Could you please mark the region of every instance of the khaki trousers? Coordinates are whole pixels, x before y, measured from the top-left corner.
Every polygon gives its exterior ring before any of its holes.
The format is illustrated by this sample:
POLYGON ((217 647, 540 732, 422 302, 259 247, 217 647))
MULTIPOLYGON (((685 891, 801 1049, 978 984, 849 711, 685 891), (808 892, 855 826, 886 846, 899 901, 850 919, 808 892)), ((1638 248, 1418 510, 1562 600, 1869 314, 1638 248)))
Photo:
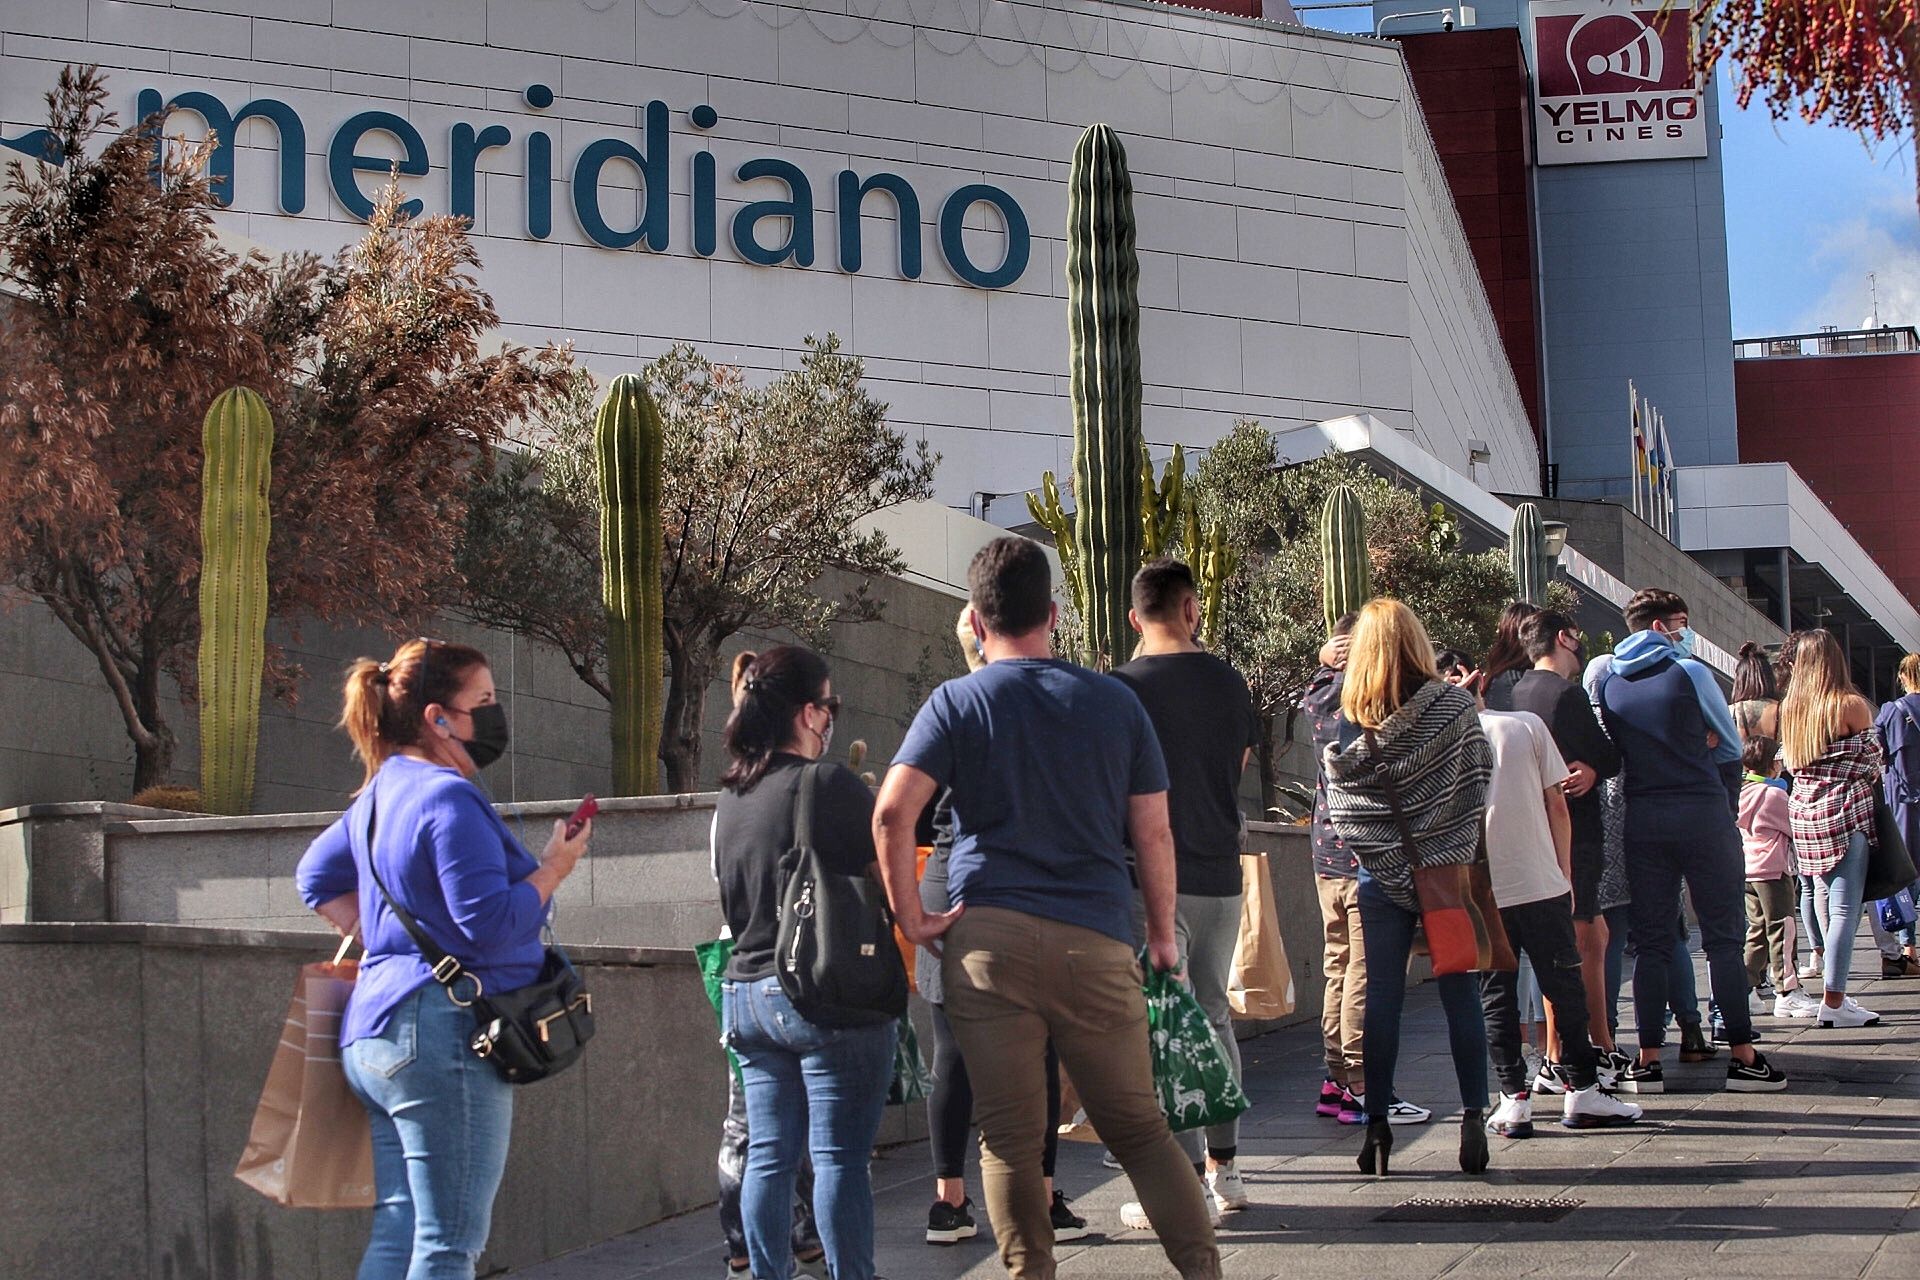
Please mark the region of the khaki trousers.
POLYGON ((1168 1128, 1152 1082, 1141 972, 1129 945, 1101 933, 1006 909, 978 907, 967 909, 945 937, 943 960, 946 1012, 969 1068, 980 1140, 983 1189, 1005 1267, 1014 1280, 1052 1280, 1056 1276, 1050 1208, 1041 1167, 1046 1125, 1045 1045, 1050 1036, 1094 1127, 1126 1171, 1167 1255, 1184 1280, 1218 1280, 1221 1264, 1200 1181, 1168 1128))
POLYGON ((1338 1084, 1364 1092, 1363 1032, 1366 1001, 1366 963, 1358 896, 1358 878, 1316 875, 1324 938, 1323 967, 1326 981, 1322 1025, 1326 1073, 1338 1084))
POLYGON ((1749 985, 1757 988, 1772 969, 1776 991, 1784 992, 1795 988, 1799 983, 1793 960, 1796 910, 1799 896, 1797 881, 1792 876, 1782 876, 1772 880, 1745 882, 1745 908, 1747 923, 1744 955, 1749 985))

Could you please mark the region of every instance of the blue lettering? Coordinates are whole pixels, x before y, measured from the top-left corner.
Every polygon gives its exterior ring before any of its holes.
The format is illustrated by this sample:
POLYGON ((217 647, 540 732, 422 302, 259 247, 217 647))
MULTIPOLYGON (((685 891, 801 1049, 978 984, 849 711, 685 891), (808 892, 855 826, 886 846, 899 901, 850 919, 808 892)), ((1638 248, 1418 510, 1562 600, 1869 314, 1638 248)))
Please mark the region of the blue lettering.
POLYGON ((551 211, 552 177, 550 135, 540 131, 533 131, 527 141, 526 183, 527 223, 529 235, 536 239, 547 239, 551 233, 552 216, 551 211))
POLYGON ((716 184, 716 158, 708 151, 699 151, 693 155, 693 182, 692 186, 694 251, 699 255, 709 257, 713 255, 717 247, 716 184))
POLYGON ((477 132, 472 125, 463 122, 454 124, 451 129, 450 202, 451 213, 473 222, 476 210, 476 169, 478 160, 485 151, 508 145, 511 141, 511 132, 505 126, 491 125, 477 132))
POLYGON ((858 274, 862 265, 861 203, 870 190, 883 190, 893 198, 898 226, 900 272, 905 279, 918 279, 922 269, 922 253, 920 208, 916 193, 905 179, 896 174, 878 173, 862 181, 853 170, 843 170, 837 177, 837 197, 839 237, 839 264, 842 271, 858 274))
POLYGON ((626 141, 611 138, 597 140, 584 148, 575 164, 572 186, 573 203, 582 228, 594 242, 610 248, 627 248, 644 240, 653 251, 665 251, 668 246, 669 193, 667 175, 669 152, 666 103, 656 100, 648 104, 646 130, 647 152, 643 153, 626 141), (645 195, 645 212, 632 231, 614 231, 601 213, 598 188, 601 171, 608 161, 618 158, 631 164, 641 174, 645 195))
MULTIPOLYGON (((374 206, 358 186, 356 172, 379 172, 422 177, 430 171, 424 140, 412 124, 402 117, 386 111, 367 111, 352 116, 342 124, 331 140, 328 151, 329 177, 335 196, 349 213, 363 221, 372 218, 374 206), (357 148, 364 135, 374 131, 389 132, 401 145, 404 157, 398 162, 357 154, 357 148)), ((418 198, 402 203, 401 210, 406 217, 418 216, 424 206, 418 198)))
MULTIPOLYGON (((279 144, 280 174, 279 208, 288 213, 301 213, 304 208, 305 131, 301 119, 288 103, 263 97, 244 104, 238 112, 230 113, 219 98, 199 90, 181 93, 163 102, 159 91, 147 87, 137 94, 136 114, 141 121, 179 109, 199 114, 215 142, 208 164, 209 188, 214 201, 223 208, 231 206, 234 196, 234 152, 238 125, 250 118, 268 119, 276 126, 279 144)), ((154 141, 157 164, 163 140, 156 130, 154 141)))
POLYGON ((741 164, 736 175, 743 182, 767 179, 782 180, 789 188, 789 199, 749 202, 737 212, 731 225, 735 249, 744 259, 757 265, 775 266, 791 258, 800 267, 812 266, 814 254, 813 224, 814 212, 810 183, 805 174, 790 162, 772 158, 757 158, 741 164), (764 247, 756 239, 755 226, 760 220, 775 217, 789 220, 789 234, 786 243, 776 248, 764 247))
POLYGON ((940 233, 943 256, 951 269, 964 282, 983 289, 1003 288, 1017 281, 1023 273, 1030 257, 1031 237, 1024 213, 1013 197, 1002 189, 986 184, 969 184, 954 191, 944 203, 940 215, 940 233), (963 237, 964 219, 975 203, 990 203, 1000 210, 1006 229, 1006 250, 1001 265, 993 271, 983 271, 970 260, 963 237))

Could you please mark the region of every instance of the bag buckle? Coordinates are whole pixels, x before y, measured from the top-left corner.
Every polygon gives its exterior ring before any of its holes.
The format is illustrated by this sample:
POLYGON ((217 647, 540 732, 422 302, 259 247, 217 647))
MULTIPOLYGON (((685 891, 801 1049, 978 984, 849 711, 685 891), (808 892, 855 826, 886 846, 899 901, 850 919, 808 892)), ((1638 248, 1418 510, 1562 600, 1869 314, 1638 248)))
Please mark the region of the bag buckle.
POLYGON ((443 985, 449 985, 460 976, 462 969, 458 960, 451 955, 443 955, 442 959, 431 968, 431 976, 443 985))
POLYGON ((588 1015, 592 1014, 590 993, 582 992, 573 1002, 558 1009, 553 1013, 534 1021, 541 1043, 550 1043, 550 1033, 549 1024, 569 1014, 574 1008, 583 1008, 588 1015))

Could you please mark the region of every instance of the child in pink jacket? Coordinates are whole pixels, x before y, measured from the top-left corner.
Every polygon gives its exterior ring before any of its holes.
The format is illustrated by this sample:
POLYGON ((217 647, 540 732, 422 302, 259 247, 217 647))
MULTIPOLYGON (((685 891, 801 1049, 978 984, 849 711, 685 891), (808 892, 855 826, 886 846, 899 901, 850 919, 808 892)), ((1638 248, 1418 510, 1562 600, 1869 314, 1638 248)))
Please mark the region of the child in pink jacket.
POLYGON ((1795 918, 1797 903, 1797 866, 1790 834, 1788 792, 1775 781, 1780 773, 1779 746, 1774 739, 1757 735, 1747 739, 1742 747, 1745 778, 1740 798, 1738 821, 1745 853, 1747 927, 1745 957, 1750 986, 1757 990, 1772 969, 1777 993, 1772 1012, 1774 1017, 1813 1017, 1820 1002, 1802 993, 1793 963, 1795 918))

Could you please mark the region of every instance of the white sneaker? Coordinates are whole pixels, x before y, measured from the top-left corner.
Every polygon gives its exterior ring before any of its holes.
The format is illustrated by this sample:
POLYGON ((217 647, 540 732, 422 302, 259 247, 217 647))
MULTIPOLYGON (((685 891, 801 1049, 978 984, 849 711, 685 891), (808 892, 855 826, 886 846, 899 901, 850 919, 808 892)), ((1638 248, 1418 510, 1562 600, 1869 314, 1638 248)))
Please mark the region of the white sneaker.
MULTIPOLYGON (((1121 1207, 1120 1218, 1123 1226, 1129 1229, 1144 1230, 1154 1230, 1143 1206, 1138 1202, 1127 1202, 1121 1207)), ((1215 1196, 1211 1194, 1204 1195, 1210 1224, 1217 1227, 1221 1224, 1222 1216, 1220 1207, 1215 1196)))
POLYGON ((1617 1049, 1611 1051, 1601 1050, 1596 1047, 1595 1051, 1597 1060, 1596 1067, 1598 1079, 1601 1086, 1610 1091, 1614 1089, 1620 1076, 1634 1065, 1635 1059, 1629 1057, 1617 1049))
POLYGON ((1800 971, 1798 976, 1804 980, 1816 980, 1824 977, 1824 964, 1817 959, 1800 971))
POLYGON ((1499 1102, 1485 1123, 1488 1133, 1513 1139, 1524 1139, 1534 1137, 1534 1128, 1532 1118, 1532 1100, 1530 1094, 1524 1091, 1517 1095, 1500 1094, 1499 1102))
POLYGON ((1564 1097, 1561 1123, 1564 1127, 1576 1129, 1615 1127, 1632 1124, 1642 1118, 1643 1110, 1638 1104, 1625 1102, 1607 1093, 1596 1084, 1585 1089, 1570 1090, 1564 1097))
POLYGON ((1755 1016, 1764 1015, 1768 1012, 1768 1007, 1757 989, 1750 989, 1748 995, 1748 1013, 1755 1016))
POLYGON ((1389 1108, 1388 1117, 1390 1125, 1409 1125, 1426 1123, 1431 1120, 1432 1114, 1431 1110, 1395 1097, 1389 1108))
POLYGON ((1775 999, 1772 1011, 1773 1018, 1787 1018, 1810 1019, 1815 1017, 1822 1002, 1808 995, 1800 989, 1793 989, 1782 993, 1775 999))
POLYGON ((1875 1025, 1880 1021, 1880 1015, 1859 1005, 1850 997, 1845 997, 1841 1006, 1837 1008, 1829 1007, 1822 1003, 1816 1014, 1818 1027, 1854 1028, 1875 1025))
POLYGON ((1233 1160, 1213 1166, 1208 1173, 1207 1182, 1212 1198, 1222 1212, 1243 1209, 1249 1204, 1249 1197, 1242 1177, 1233 1160))

